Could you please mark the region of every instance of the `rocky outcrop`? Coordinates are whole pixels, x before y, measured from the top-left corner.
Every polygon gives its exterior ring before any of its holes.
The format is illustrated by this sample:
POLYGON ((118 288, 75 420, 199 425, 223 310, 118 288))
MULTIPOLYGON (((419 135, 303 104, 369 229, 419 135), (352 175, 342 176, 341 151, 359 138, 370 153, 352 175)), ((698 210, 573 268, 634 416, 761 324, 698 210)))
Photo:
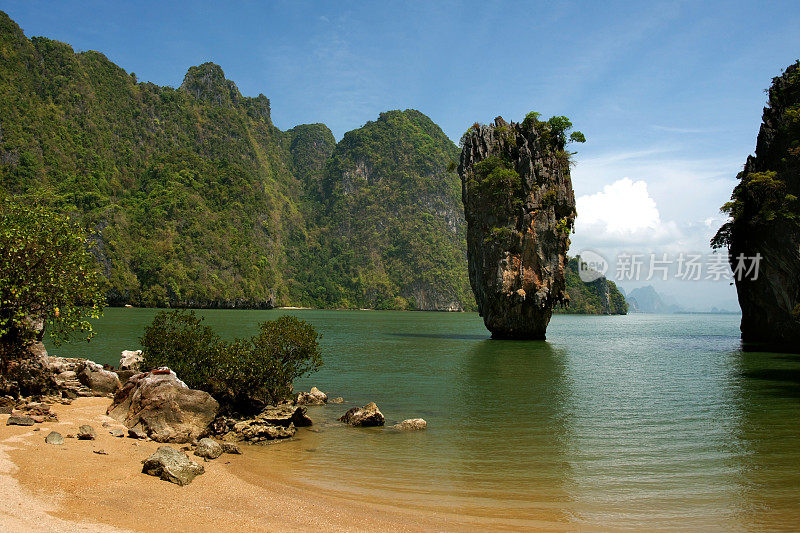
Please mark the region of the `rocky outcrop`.
POLYGON ((115 372, 105 369, 100 365, 91 361, 85 361, 77 373, 77 378, 80 383, 89 389, 96 395, 113 395, 119 390, 121 386, 119 378, 115 372))
POLYGON ((143 462, 143 467, 142 472, 182 486, 189 484, 196 476, 204 473, 204 467, 190 460, 187 455, 183 452, 167 446, 162 446, 143 462))
POLYGON ((294 436, 297 427, 304 427, 313 425, 311 419, 307 417, 305 407, 295 406, 287 404, 283 404, 276 406, 269 406, 263 410, 255 417, 242 419, 223 417, 218 417, 211 428, 214 434, 227 441, 243 442, 257 444, 275 440, 284 439, 294 436))
POLYGON ((722 208, 731 215, 731 220, 722 227, 712 241, 712 246, 729 248, 730 258, 742 313, 741 327, 742 339, 747 343, 765 344, 793 351, 800 351, 800 199, 800 117, 797 110, 800 105, 800 61, 790 66, 781 76, 774 78, 769 93, 768 106, 763 109, 763 121, 758 135, 755 156, 749 156, 743 169, 738 176, 740 182, 733 191, 731 201, 722 208), (756 261, 747 258, 758 257, 758 275, 754 276, 756 261))
MULTIPOLYGON (((27 319, 28 330, 19 333, 19 337, 27 339, 18 350, 13 342, 6 345, 0 344, 0 395, 10 395, 15 397, 45 394, 55 389, 55 384, 49 368, 48 354, 42 342, 44 331, 44 325, 43 320, 27 319)), ((15 334, 9 334, 9 338, 14 338, 15 334)))
POLYGON ((484 323, 495 338, 543 339, 554 307, 566 300, 565 285, 566 254, 576 212, 569 168, 569 153, 565 151, 564 141, 553 135, 536 119, 508 123, 498 116, 492 125, 475 125, 464 135, 458 171, 462 182, 462 199, 466 216, 469 278, 484 323))
POLYGON ((295 402, 298 405, 325 405, 328 401, 328 395, 313 386, 310 392, 300 392, 297 396, 295 402))
POLYGON ((337 420, 353 426, 370 427, 383 426, 385 423, 385 417, 380 411, 378 407, 373 401, 363 407, 355 407, 350 409, 341 417, 337 420))
POLYGON ((95 392, 81 383, 77 376, 78 372, 82 370, 86 360, 78 358, 66 358, 54 356, 49 356, 49 367, 54 379, 56 386, 64 397, 75 398, 81 396, 93 396, 95 392))
POLYGON ((24 426, 32 426, 35 424, 35 420, 31 416, 17 415, 10 415, 6 422, 7 426, 13 425, 24 426))
POLYGON ((143 354, 142 350, 123 350, 121 354, 119 366, 119 370, 139 372, 142 370, 141 366, 143 362, 143 354))
POLYGON ((209 426, 216 416, 219 408, 218 402, 206 392, 191 389, 178 379, 174 372, 168 369, 158 369, 151 372, 137 374, 129 379, 125 386, 117 393, 112 404, 108 409, 108 414, 131 429, 141 428, 150 438, 159 442, 192 442, 208 433, 209 426))

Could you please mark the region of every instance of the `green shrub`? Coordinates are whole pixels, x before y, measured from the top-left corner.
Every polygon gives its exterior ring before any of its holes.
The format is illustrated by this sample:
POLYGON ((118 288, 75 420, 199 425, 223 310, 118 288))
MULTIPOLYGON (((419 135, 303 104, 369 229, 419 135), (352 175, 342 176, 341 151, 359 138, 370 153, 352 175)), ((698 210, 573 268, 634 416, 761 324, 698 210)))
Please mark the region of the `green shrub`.
POLYGON ((318 369, 322 363, 318 342, 320 336, 313 326, 295 317, 283 316, 275 320, 259 323, 259 333, 250 339, 224 340, 211 328, 203 324, 203 319, 191 311, 161 311, 146 328, 141 341, 143 347, 144 367, 149 369, 165 366, 170 367, 189 387, 209 392, 220 404, 224 413, 254 414, 267 405, 283 401, 291 395, 293 381, 318 369))

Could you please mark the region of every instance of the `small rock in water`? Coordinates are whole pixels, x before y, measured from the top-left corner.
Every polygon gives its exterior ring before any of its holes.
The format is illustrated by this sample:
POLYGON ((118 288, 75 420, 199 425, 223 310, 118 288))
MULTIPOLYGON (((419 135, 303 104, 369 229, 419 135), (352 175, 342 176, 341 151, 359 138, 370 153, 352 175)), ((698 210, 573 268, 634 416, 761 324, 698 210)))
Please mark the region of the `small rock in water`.
POLYGON ((317 387, 313 387, 309 393, 302 392, 297 395, 295 403, 298 405, 322 405, 328 402, 328 395, 321 391, 317 387))
POLYGON ((143 467, 142 472, 146 474, 159 477, 164 480, 183 486, 191 482, 196 476, 204 473, 204 467, 190 460, 184 452, 167 446, 161 446, 147 459, 143 463, 143 467))
POLYGON ((373 401, 363 407, 355 407, 347 411, 343 416, 338 420, 353 426, 368 427, 383 426, 385 423, 385 418, 373 401))
POLYGON ((29 416, 11 415, 8 419, 6 423, 7 426, 11 425, 28 426, 32 426, 35 424, 35 420, 29 416))
POLYGON ((89 425, 81 425, 78 430, 77 437, 80 440, 94 440, 96 437, 96 433, 93 427, 89 425))
POLYGON ((52 431, 46 436, 45 441, 47 444, 58 445, 64 445, 64 439, 62 435, 58 432, 52 431))
POLYGON ((213 439, 208 438, 204 438, 199 441, 194 453, 197 456, 209 459, 216 459, 223 453, 223 449, 221 445, 213 439))
POLYGON ((109 432, 111 436, 120 438, 125 436, 125 432, 121 429, 117 428, 112 428, 109 432))
POLYGON ((337 404, 341 404, 345 401, 344 400, 342 397, 337 397, 332 399, 331 400, 330 398, 329 403, 337 404))
POLYGON ((237 455, 242 453, 240 449, 236 444, 228 442, 222 442, 221 445, 223 453, 230 454, 237 454, 237 455))
POLYGON ((403 430, 405 431, 422 430, 426 429, 427 423, 424 419, 420 418, 416 418, 414 419, 407 419, 393 426, 394 429, 403 430))

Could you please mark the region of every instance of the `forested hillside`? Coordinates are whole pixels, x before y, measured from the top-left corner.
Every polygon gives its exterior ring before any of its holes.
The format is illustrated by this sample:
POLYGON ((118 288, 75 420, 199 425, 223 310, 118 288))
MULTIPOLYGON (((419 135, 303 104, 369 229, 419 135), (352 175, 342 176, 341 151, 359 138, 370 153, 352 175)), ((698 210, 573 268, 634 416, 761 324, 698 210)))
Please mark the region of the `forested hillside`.
POLYGON ((76 53, 69 45, 42 37, 29 38, 5 13, 0 12, 0 193, 52 206, 81 220, 95 238, 111 304, 210 307, 267 307, 277 305, 359 308, 460 310, 476 308, 466 273, 466 250, 459 178, 447 168, 458 156, 458 148, 430 118, 415 110, 391 111, 347 134, 338 144, 325 124, 300 125, 284 132, 272 125, 268 97, 244 97, 218 65, 207 63, 190 68, 178 89, 143 83, 96 51, 76 53))
POLYGON ((456 178, 443 172, 457 148, 426 116, 413 111, 386 114, 414 119, 393 121, 383 119, 348 134, 338 148, 326 125, 300 125, 284 133, 273 126, 267 97, 244 98, 218 65, 208 63, 190 68, 179 89, 141 82, 97 52, 75 53, 69 45, 41 37, 29 38, 3 13, 0 22, 0 181, 3 191, 76 213, 94 233, 109 286, 110 301, 115 304, 217 306, 310 305, 328 307, 470 308, 472 299, 458 269, 462 269, 459 206, 451 192, 456 178), (370 165, 373 182, 350 197, 341 187, 359 174, 351 165, 358 161, 370 165), (434 246, 438 260, 426 253, 434 246), (402 152, 408 159, 393 159, 402 152))

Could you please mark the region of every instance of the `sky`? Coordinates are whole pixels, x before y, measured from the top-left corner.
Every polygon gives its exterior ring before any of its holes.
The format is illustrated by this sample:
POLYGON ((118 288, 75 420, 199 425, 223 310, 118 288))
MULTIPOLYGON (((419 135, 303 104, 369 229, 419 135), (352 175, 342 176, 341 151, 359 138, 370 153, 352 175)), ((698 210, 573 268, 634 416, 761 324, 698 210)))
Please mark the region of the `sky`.
MULTIPOLYGON (((283 130, 302 123, 324 122, 338 138, 389 109, 416 108, 432 118, 455 143, 473 122, 489 122, 497 116, 519 121, 532 109, 547 116, 567 115, 588 140, 578 147, 572 178, 578 204, 578 218, 570 254, 591 250, 609 259, 609 278, 616 279, 615 259, 621 252, 677 258, 680 253, 709 254, 708 240, 725 219, 718 209, 728 198, 747 155, 753 151, 770 80, 800 56, 800 2, 383 2, 90 2, 0 1, 0 5, 30 36, 42 35, 69 43, 78 51, 97 50, 141 80, 178 87, 188 67, 207 61, 217 62, 245 95, 265 94, 271 99, 273 122, 283 130)), ((670 278, 666 281, 626 280, 619 284, 626 290, 651 283, 687 308, 737 308, 734 288, 725 281, 687 281, 670 278)))

